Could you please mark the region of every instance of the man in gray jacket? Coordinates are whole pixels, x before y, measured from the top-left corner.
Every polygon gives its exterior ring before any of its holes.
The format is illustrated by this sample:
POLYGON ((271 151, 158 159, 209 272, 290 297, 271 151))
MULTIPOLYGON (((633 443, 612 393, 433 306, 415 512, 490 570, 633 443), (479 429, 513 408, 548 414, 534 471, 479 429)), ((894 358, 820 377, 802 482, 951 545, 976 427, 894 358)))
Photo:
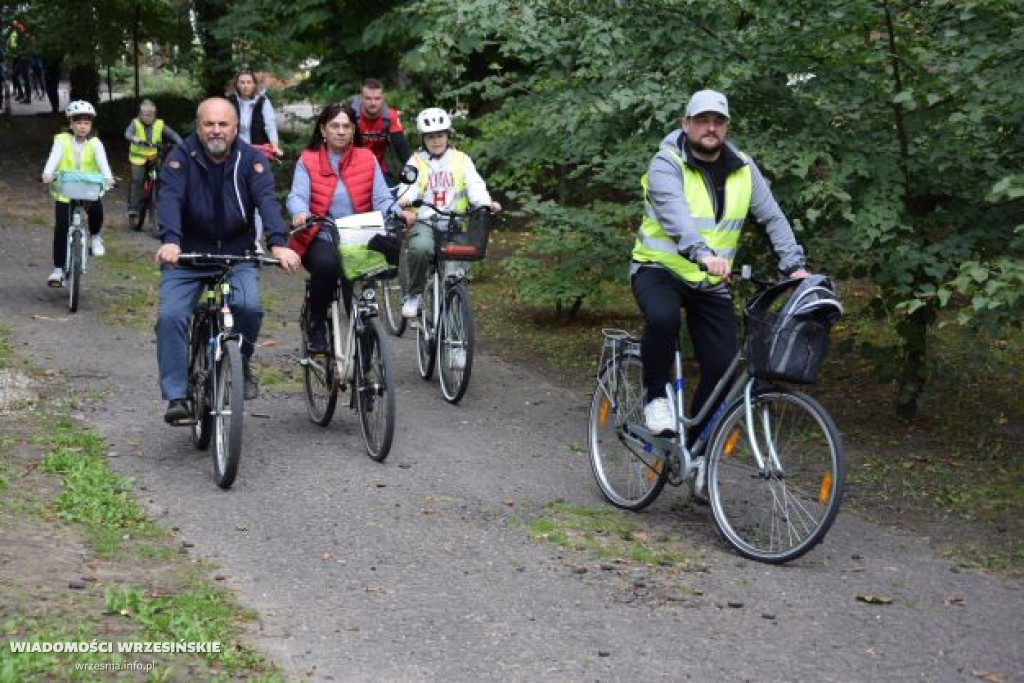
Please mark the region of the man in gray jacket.
MULTIPOLYGON (((794 278, 806 277, 803 249, 796 242, 790 225, 753 160, 726 142, 730 119, 727 97, 712 90, 700 90, 691 97, 679 130, 666 135, 642 180, 645 212, 632 254, 631 289, 645 319, 641 349, 647 404, 645 408, 646 427, 656 435, 674 435, 676 427, 664 386, 670 381, 673 357, 679 333, 682 307, 687 308, 687 327, 700 368, 700 380, 691 405, 692 415, 699 411, 735 356, 737 329, 728 279, 741 231, 750 215, 766 230, 783 273, 794 278)), ((690 431, 690 443, 697 439, 709 420, 690 431)))

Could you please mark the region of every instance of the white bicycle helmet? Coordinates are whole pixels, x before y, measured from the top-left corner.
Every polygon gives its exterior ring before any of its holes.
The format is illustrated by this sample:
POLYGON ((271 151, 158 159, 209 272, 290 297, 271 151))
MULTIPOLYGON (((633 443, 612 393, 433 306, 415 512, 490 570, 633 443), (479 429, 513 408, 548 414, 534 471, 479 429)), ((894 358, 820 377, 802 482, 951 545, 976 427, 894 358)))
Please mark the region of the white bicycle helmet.
POLYGON ((445 110, 438 108, 428 108, 419 113, 416 120, 417 127, 417 131, 422 134, 437 132, 450 132, 452 126, 452 122, 450 116, 445 110))
POLYGON ((89 102, 82 100, 77 100, 69 103, 66 109, 66 115, 69 119, 75 116, 86 115, 95 118, 96 116, 96 112, 94 108, 89 102))

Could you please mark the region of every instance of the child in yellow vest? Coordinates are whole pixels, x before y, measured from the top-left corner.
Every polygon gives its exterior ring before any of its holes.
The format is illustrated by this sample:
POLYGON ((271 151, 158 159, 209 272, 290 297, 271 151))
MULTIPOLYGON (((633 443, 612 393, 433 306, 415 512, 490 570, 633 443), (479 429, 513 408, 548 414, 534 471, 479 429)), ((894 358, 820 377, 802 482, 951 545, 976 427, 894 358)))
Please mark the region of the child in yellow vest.
POLYGON ((141 208, 146 162, 158 156, 160 148, 168 139, 175 145, 182 143, 181 136, 156 115, 157 111, 155 103, 148 98, 141 101, 138 116, 129 123, 125 131, 125 139, 130 143, 129 154, 132 176, 128 204, 129 226, 135 229, 135 223, 141 208))
MULTIPOLYGON (((78 171, 102 173, 108 186, 113 186, 114 179, 102 144, 98 138, 92 136, 92 126, 96 113, 92 105, 85 101, 79 100, 70 103, 65 110, 70 122, 71 132, 60 133, 54 137, 54 143, 42 174, 43 183, 51 183, 54 179, 54 173, 60 171, 78 171)), ((66 254, 66 245, 71 216, 71 204, 69 198, 53 193, 55 200, 55 226, 53 244, 53 254, 54 270, 47 280, 50 287, 59 287, 63 285, 66 254)), ((99 234, 103 223, 103 207, 99 200, 90 203, 87 210, 90 235, 90 248, 93 256, 104 256, 105 248, 99 234)))

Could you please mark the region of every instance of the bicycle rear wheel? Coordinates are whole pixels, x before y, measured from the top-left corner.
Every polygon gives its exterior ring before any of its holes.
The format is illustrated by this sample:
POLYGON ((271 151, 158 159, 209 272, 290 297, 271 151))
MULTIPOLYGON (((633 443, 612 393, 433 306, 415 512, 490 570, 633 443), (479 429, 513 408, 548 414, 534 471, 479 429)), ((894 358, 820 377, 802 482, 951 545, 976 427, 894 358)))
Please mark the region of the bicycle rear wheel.
POLYGON ((401 337, 406 329, 407 321, 402 314, 402 291, 397 277, 380 281, 381 294, 384 304, 386 324, 389 332, 394 336, 401 337))
POLYGON ((432 275, 428 280, 422 295, 422 305, 417 328, 417 361, 420 374, 424 380, 431 380, 435 366, 436 336, 437 329, 434 315, 435 281, 432 275))
POLYGON ((215 390, 213 413, 214 451, 213 456, 215 482, 223 489, 230 488, 236 476, 240 459, 243 433, 244 399, 243 363, 239 344, 237 339, 227 339, 222 344, 222 357, 216 365, 217 379, 215 390))
POLYGON ((395 421, 395 395, 391 386, 392 368, 390 349, 386 343, 382 327, 376 319, 369 319, 357 340, 354 390, 356 397, 356 407, 359 414, 361 430, 369 457, 379 462, 384 460, 389 453, 393 438, 395 421))
POLYGON ((766 389, 752 396, 753 433, 747 423, 744 399, 734 402, 724 413, 711 441, 707 464, 708 496, 716 525, 726 540, 744 557, 767 563, 783 563, 800 557, 821 541, 836 517, 843 496, 846 466, 839 434, 830 416, 818 402, 805 394, 784 389, 766 389), (759 467, 753 451, 755 442, 767 467, 759 467))
POLYGON ((327 426, 332 419, 336 406, 339 387, 335 376, 333 325, 327 325, 327 335, 328 347, 333 350, 325 354, 309 354, 307 342, 308 317, 307 304, 304 304, 300 318, 301 338, 302 347, 301 351, 306 402, 310 419, 319 426, 327 426))
POLYGON ((463 283, 459 283, 445 291, 445 304, 439 325, 438 338, 438 356, 440 385, 445 399, 452 404, 458 403, 464 395, 468 387, 472 369, 474 345, 474 331, 468 290, 463 283))
POLYGON ((83 269, 83 234, 81 230, 72 227, 71 245, 66 266, 66 274, 68 282, 69 296, 68 308, 70 312, 74 313, 78 310, 80 298, 80 286, 83 269))
POLYGON ((627 435, 628 426, 643 423, 644 391, 642 379, 642 361, 637 353, 625 352, 617 355, 601 369, 590 408, 588 426, 588 442, 590 461, 598 486, 607 500, 617 507, 630 510, 640 510, 651 504, 660 494, 668 478, 668 473, 664 458, 656 452, 644 452, 642 444, 627 435))
POLYGON ((212 403, 210 389, 212 382, 210 375, 209 356, 207 345, 210 335, 208 320, 205 314, 198 312, 191 317, 189 337, 189 382, 188 389, 194 421, 191 428, 192 441, 198 450, 206 450, 209 446, 212 434, 212 403))

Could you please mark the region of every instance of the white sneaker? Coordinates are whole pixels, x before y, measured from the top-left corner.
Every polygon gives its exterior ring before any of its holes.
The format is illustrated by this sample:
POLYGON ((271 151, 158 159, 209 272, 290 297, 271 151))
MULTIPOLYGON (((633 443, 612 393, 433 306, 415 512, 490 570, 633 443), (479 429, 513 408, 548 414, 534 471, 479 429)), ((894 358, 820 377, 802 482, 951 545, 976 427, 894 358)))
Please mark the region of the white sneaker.
POLYGON ((699 457, 694 460, 696 468, 693 485, 693 498, 699 502, 704 503, 708 503, 707 492, 707 484, 706 461, 706 457, 699 457))
POLYGON ((105 255, 105 248, 100 235, 93 235, 90 239, 90 247, 92 255, 96 257, 100 257, 105 255))
POLYGON ((63 286, 64 278, 64 273, 63 269, 58 267, 59 268, 55 268, 47 280, 48 286, 53 287, 59 287, 63 286))
POLYGON ((402 308, 402 316, 409 319, 417 317, 422 299, 421 295, 413 295, 405 298, 402 308))
POLYGON ((658 398, 651 401, 645 406, 644 411, 645 426, 654 436, 669 436, 676 433, 676 424, 667 398, 658 398))
POLYGON ((466 352, 464 348, 455 348, 450 351, 449 357, 452 369, 459 370, 464 370, 466 363, 466 352))

